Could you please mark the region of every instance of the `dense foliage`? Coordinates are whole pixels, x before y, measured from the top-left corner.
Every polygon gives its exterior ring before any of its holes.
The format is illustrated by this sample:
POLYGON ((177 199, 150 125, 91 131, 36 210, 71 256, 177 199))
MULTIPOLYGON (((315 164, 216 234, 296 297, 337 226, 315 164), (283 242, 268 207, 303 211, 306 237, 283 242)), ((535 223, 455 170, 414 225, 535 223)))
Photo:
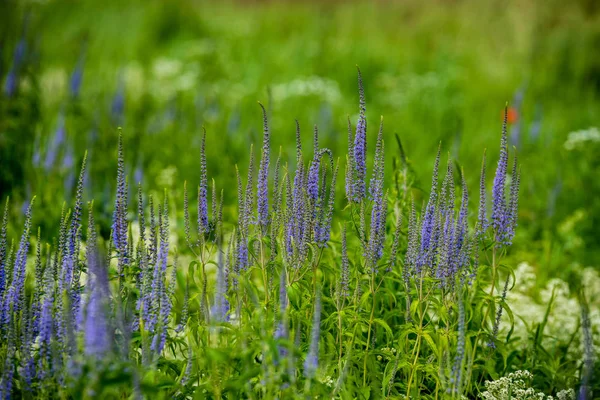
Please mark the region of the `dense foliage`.
POLYGON ((600 216, 600 123, 600 7, 591 0, 497 2, 424 0, 395 2, 189 2, 7 0, 0 3, 0 398, 376 398, 593 399, 600 393, 600 249, 597 230, 600 216), (354 64, 360 65, 358 100, 354 64))
POLYGON ((464 172, 449 158, 442 169, 441 144, 437 151, 429 198, 420 208, 411 194, 407 163, 398 168, 395 187, 386 190, 383 117, 376 136, 367 127, 365 98, 359 70, 360 113, 354 129, 348 120, 348 153, 342 162, 319 143, 318 128, 314 128, 312 149, 303 148, 298 123, 295 168, 279 156, 272 165, 268 113, 262 105, 263 139, 258 162, 251 146, 246 180, 237 168, 238 216, 233 225, 223 219, 223 191, 210 186, 206 161, 206 133, 202 134, 196 212, 192 209, 185 183, 183 213, 184 248, 178 250, 172 225, 173 211, 166 191, 161 199, 145 195, 139 183, 136 197, 125 172, 123 134, 119 134, 117 180, 110 238, 106 243, 97 235, 93 200, 87 204, 88 224, 83 224, 87 154, 83 159, 73 206, 63 208, 57 239, 38 230, 32 264, 28 262, 35 197, 26 210, 24 230, 17 245, 7 240, 7 202, 0 246, 1 277, 2 397, 101 397, 294 398, 298 397, 391 398, 402 396, 433 398, 489 397, 507 387, 525 391, 532 374, 520 372, 496 383, 487 382, 514 370, 543 368, 547 373, 538 384, 547 395, 560 391, 559 398, 572 398, 577 388, 580 398, 592 398, 593 344, 585 304, 582 308, 584 354, 561 351, 560 373, 548 371, 551 353, 522 350, 512 344, 511 332, 499 334, 501 318, 514 319, 506 295, 515 282, 513 268, 503 262, 516 231, 521 174, 515 154, 509 163, 506 108, 492 188, 488 192, 486 157, 482 161, 477 202, 469 195, 464 172), (345 199, 335 198, 341 178, 345 178, 345 199), (334 208, 343 217, 334 220, 334 208), (373 168, 366 168, 371 153, 373 168))

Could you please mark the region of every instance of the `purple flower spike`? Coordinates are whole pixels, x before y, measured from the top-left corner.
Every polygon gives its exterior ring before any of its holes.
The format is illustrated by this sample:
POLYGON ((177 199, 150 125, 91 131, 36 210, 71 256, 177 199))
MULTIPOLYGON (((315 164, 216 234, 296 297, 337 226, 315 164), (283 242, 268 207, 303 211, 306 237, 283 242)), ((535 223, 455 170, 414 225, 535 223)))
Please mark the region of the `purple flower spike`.
POLYGON ((32 209, 35 199, 34 195, 26 212, 24 228, 14 262, 12 282, 8 290, 8 295, 4 302, 8 302, 8 309, 12 308, 12 313, 17 316, 19 312, 24 306, 25 294, 25 286, 26 268, 27 256, 29 248, 29 237, 31 226, 32 209))
POLYGON ((125 174, 123 148, 123 139, 121 130, 119 128, 118 143, 118 158, 117 181, 117 192, 115 202, 115 208, 113 214, 113 221, 112 226, 114 246, 119 255, 119 273, 121 274, 123 266, 128 263, 127 247, 127 235, 128 237, 126 216, 127 212, 127 186, 125 174))
POLYGON ((482 239, 488 227, 487 211, 486 196, 485 180, 486 166, 486 152, 484 151, 482 162, 481 172, 480 179, 480 197, 478 215, 477 227, 476 236, 478 240, 482 239))
POLYGON ((441 144, 440 143, 434 165, 432 180, 432 185, 430 195, 423 218, 421 233, 421 246, 418 265, 417 268, 417 272, 419 275, 423 266, 431 266, 433 260, 433 254, 434 228, 436 217, 436 211, 438 179, 439 164, 441 148, 441 144))
POLYGON ((502 242, 504 230, 508 222, 507 218, 508 216, 505 195, 505 184, 508 165, 507 132, 508 104, 506 105, 502 130, 500 153, 492 190, 492 212, 491 221, 495 234, 495 238, 498 246, 502 242))
POLYGON ((359 101, 360 112, 356 128, 356 134, 354 140, 353 158, 355 170, 355 178, 353 188, 353 200, 356 202, 360 202, 366 196, 366 186, 365 182, 366 176, 366 167, 367 127, 365 114, 366 110, 364 91, 360 70, 357 66, 358 72, 359 101))
POLYGON ((270 136, 267 118, 267 113, 263 105, 259 103, 263 113, 263 144, 258 175, 257 188, 258 220, 258 222, 264 234, 269 221, 269 210, 268 187, 268 178, 270 158, 270 136))
POLYGON ((354 179, 355 171, 354 154, 353 149, 353 142, 352 127, 351 122, 348 116, 348 150, 346 170, 345 179, 345 183, 346 197, 348 201, 352 201, 354 197, 353 192, 354 179))
POLYGON ((198 233, 200 237, 209 232, 208 209, 208 198, 207 200, 208 192, 207 174, 206 157, 206 152, 205 148, 206 142, 206 131, 203 126, 203 132, 201 145, 200 164, 200 183, 198 189, 198 233))

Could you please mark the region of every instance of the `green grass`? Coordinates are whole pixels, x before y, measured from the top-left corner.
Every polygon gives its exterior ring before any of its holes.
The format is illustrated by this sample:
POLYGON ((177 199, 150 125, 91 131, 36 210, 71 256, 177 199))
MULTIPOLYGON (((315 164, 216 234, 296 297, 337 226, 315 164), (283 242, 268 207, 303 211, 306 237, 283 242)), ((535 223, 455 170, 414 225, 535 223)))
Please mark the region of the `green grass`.
MULTIPOLYGON (((182 181, 197 182, 200 127, 206 126, 209 144, 208 169, 219 187, 234 187, 231 166, 247 164, 249 144, 259 144, 260 116, 257 100, 266 104, 272 116, 273 149, 283 146, 284 158, 293 159, 288 145, 294 136, 294 118, 298 119, 306 134, 317 123, 324 145, 343 155, 347 114, 354 123, 358 112, 354 65, 360 65, 365 79, 369 121, 376 121, 384 115, 388 155, 397 150, 393 134, 397 132, 417 174, 417 183, 426 193, 435 149, 440 141, 466 171, 476 171, 480 163, 480 149, 498 138, 502 108, 520 88, 525 88, 520 118, 522 123, 519 155, 524 172, 519 237, 528 245, 518 248, 520 258, 538 265, 541 277, 562 273, 575 263, 598 265, 600 258, 594 231, 600 212, 597 178, 598 165, 593 148, 568 152, 562 146, 571 131, 597 126, 600 109, 600 57, 595 50, 600 39, 600 13, 593 3, 579 2, 427 2, 326 4, 289 2, 216 4, 200 2, 81 2, 54 1, 7 7, 2 41, 9 50, 20 35, 23 9, 31 11, 28 38, 38 53, 25 84, 40 114, 24 111, 31 136, 19 144, 30 160, 36 135, 42 150, 56 126, 59 109, 67 110, 67 135, 79 159, 86 148, 91 150, 92 192, 104 199, 106 217, 111 213, 107 189, 112 183, 116 126, 109 119, 110 102, 121 78, 126 88, 124 129, 131 171, 141 163, 146 172, 144 186, 160 191, 165 182, 156 178, 171 165, 176 176, 170 189, 181 189, 182 181), (75 103, 69 102, 68 79, 85 48, 85 65, 81 98, 75 103), (540 138, 534 142, 527 138, 538 108, 542 110, 540 138), (549 196, 559 181, 561 187, 552 216, 548 211, 549 196), (95 126, 99 139, 92 144, 87 137, 95 126), (569 225, 578 209, 585 215, 569 225)), ((51 193, 63 192, 64 173, 46 173, 22 161, 27 183, 15 182, 2 193, 24 198, 38 193, 43 208, 51 193)), ((21 125, 11 126, 10 112, 0 125, 3 136, 15 135, 21 125)), ((11 65, 11 51, 3 51, 3 72, 11 65)), ((488 165, 494 165, 498 155, 493 147, 488 152, 488 165)), ((226 190, 226 204, 233 204, 234 191, 226 190)), ((4 116, 14 106, 3 100, 4 116)), ((50 212, 51 225, 59 221, 56 212, 50 212)), ((369 141, 374 143, 375 129, 370 127, 369 141)), ((468 186, 475 188, 478 181, 471 179, 468 186)))

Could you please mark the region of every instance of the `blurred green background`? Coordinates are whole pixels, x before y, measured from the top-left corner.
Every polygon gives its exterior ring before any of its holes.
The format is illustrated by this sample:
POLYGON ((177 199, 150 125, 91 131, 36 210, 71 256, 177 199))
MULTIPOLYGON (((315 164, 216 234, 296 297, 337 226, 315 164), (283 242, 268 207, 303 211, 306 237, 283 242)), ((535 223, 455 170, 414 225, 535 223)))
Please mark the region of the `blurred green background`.
POLYGON ((424 193, 428 191, 433 161, 438 143, 465 169, 473 202, 477 201, 477 185, 482 153, 487 148, 489 185, 497 159, 503 106, 508 101, 511 107, 510 141, 518 150, 522 171, 521 209, 513 259, 534 264, 541 280, 553 275, 565 278, 580 266, 600 266, 600 10, 600 2, 592 0, 457 1, 301 2, 88 1, 5 1, 0 4, 0 197, 12 196, 13 217, 33 194, 38 196, 34 222, 44 229, 57 223, 63 202, 73 199, 74 183, 84 152, 88 150, 90 171, 85 196, 99 204, 105 236, 110 225, 115 184, 117 126, 123 127, 126 147, 127 171, 131 185, 141 180, 145 190, 160 192, 166 187, 174 205, 182 205, 183 181, 198 183, 201 126, 207 126, 208 173, 225 192, 228 221, 235 221, 235 163, 246 171, 250 143, 259 144, 262 132, 259 100, 269 108, 274 158, 280 145, 284 160, 294 164, 294 118, 303 128, 304 144, 310 148, 313 124, 319 127, 322 145, 332 149, 337 158, 345 156, 347 116, 355 123, 358 112, 356 65, 362 70, 366 94, 370 142, 374 142, 380 114, 385 120, 387 179, 392 179, 392 159, 400 156, 394 133, 398 134, 424 193))

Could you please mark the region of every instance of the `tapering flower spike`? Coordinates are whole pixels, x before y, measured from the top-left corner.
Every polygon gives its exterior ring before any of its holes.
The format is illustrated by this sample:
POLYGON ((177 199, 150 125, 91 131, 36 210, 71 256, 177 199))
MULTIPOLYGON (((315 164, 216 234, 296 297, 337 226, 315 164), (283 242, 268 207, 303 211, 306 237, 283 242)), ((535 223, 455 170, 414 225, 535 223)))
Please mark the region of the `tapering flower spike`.
POLYGON ((434 165, 431 190, 429 198, 422 221, 421 238, 421 246, 419 258, 419 265, 418 269, 421 270, 423 266, 430 266, 433 261, 432 247, 433 243, 434 228, 436 217, 436 208, 438 193, 437 194, 439 164, 441 148, 441 144, 440 143, 434 165))
POLYGON ((296 127, 296 160, 298 165, 301 164, 302 156, 302 148, 300 132, 300 128, 299 121, 295 119, 296 127))
POLYGON ((309 198, 313 206, 316 205, 319 195, 319 181, 320 169, 321 153, 317 152, 314 157, 311 163, 309 168, 306 189, 309 198))
POLYGON ((200 159, 200 181, 198 191, 198 232, 200 237, 207 233, 209 229, 208 212, 208 183, 207 178, 206 155, 206 130, 203 126, 200 159))
POLYGON ((6 288, 7 280, 6 260, 7 252, 7 233, 8 217, 9 201, 9 197, 7 196, 3 214, 2 225, 0 232, 0 302, 4 296, 4 292, 6 288))
MULTIPOLYGON (((323 204, 321 215, 316 223, 315 232, 315 240, 319 247, 325 247, 330 238, 331 225, 332 221, 335 203, 335 191, 337 178, 339 167, 339 159, 334 170, 329 191, 329 196, 327 205, 325 207, 325 194, 321 195, 323 204)), ((323 186, 325 191, 325 182, 323 182, 323 186)))
POLYGON ((498 246, 502 241, 503 237, 503 233, 508 222, 507 206, 505 196, 505 184, 508 165, 507 132, 508 104, 505 108, 501 140, 500 153, 492 190, 492 212, 491 221, 495 234, 495 239, 498 246))
POLYGON ((507 210, 508 216, 507 225, 505 231, 504 244, 511 245, 517 223, 518 211, 518 200, 520 184, 520 171, 517 164, 517 157, 516 152, 514 157, 511 177, 510 196, 507 210))
POLYGON ((246 231, 248 222, 246 216, 247 216, 246 209, 246 198, 244 195, 242 182, 237 165, 236 166, 236 171, 238 186, 238 213, 239 217, 237 234, 236 259, 235 267, 237 273, 245 271, 248 265, 248 249, 246 231))
POLYGON ((366 196, 366 167, 367 127, 365 113, 366 112, 364 90, 360 70, 357 66, 358 73, 359 103, 360 112, 356 128, 356 134, 354 140, 353 156, 355 169, 355 178, 353 188, 353 199, 355 202, 359 202, 366 196))
POLYGON ((72 213, 70 230, 69 235, 69 252, 67 266, 69 270, 67 272, 67 282, 69 285, 72 281, 71 299, 74 316, 78 314, 80 298, 79 281, 80 272, 78 268, 78 249, 81 238, 81 221, 83 205, 83 193, 85 181, 87 154, 87 150, 84 155, 78 180, 75 204, 72 213))
POLYGON ((376 265, 383 255, 383 249, 385 238, 385 231, 386 209, 387 204, 383 192, 383 181, 384 177, 383 158, 384 151, 383 134, 383 119, 382 117, 376 147, 375 165, 370 186, 370 192, 373 202, 371 217, 368 248, 367 256, 373 270, 376 271, 376 265))
POLYGON ((14 315, 17 315, 20 310, 24 307, 25 291, 26 266, 29 247, 29 237, 31 226, 32 209, 35 201, 35 195, 31 201, 25 215, 25 222, 21 238, 17 252, 14 259, 13 276, 8 292, 7 299, 4 300, 9 302, 9 310, 12 306, 12 311, 14 315))
POLYGON ((486 190, 485 186, 486 172, 486 151, 484 150, 482 161, 480 180, 479 191, 479 204, 477 225, 476 236, 478 240, 482 239, 488 227, 487 211, 486 190))
POLYGON ((257 195, 258 217, 258 222, 264 234, 269 221, 269 208, 268 179, 270 159, 270 136, 266 110, 263 105, 259 103, 263 113, 263 143, 257 183, 257 195))
POLYGON ((112 225, 114 246, 119 254, 120 274, 122 266, 128 262, 127 247, 127 223, 126 219, 127 209, 127 186, 125 174, 123 147, 123 137, 121 129, 119 127, 118 142, 118 159, 117 182, 117 192, 115 202, 115 208, 113 214, 113 221, 112 225))
POLYGON ((244 225, 246 229, 244 233, 247 237, 247 230, 252 222, 252 216, 254 201, 253 183, 254 175, 254 165, 255 161, 254 156, 253 145, 251 145, 250 148, 249 164, 248 171, 246 188, 245 207, 245 216, 244 214, 245 221, 244 225))
POLYGON ((354 197, 353 192, 355 169, 354 161, 353 142, 352 126, 349 116, 348 119, 348 149, 346 170, 345 177, 345 185, 346 197, 348 201, 352 201, 354 197))
POLYGON ((184 203, 183 207, 184 217, 184 231, 187 244, 190 246, 192 245, 191 236, 191 232, 189 208, 189 201, 187 185, 187 181, 184 181, 184 203))
POLYGON ((146 246, 146 232, 145 217, 144 210, 143 193, 141 183, 138 183, 138 214, 139 236, 139 244, 145 248, 146 246))
POLYGON ((420 275, 421 273, 419 258, 419 237, 415 203, 413 198, 411 195, 411 210, 408 225, 408 241, 403 273, 405 282, 408 288, 409 279, 413 274, 420 275))

